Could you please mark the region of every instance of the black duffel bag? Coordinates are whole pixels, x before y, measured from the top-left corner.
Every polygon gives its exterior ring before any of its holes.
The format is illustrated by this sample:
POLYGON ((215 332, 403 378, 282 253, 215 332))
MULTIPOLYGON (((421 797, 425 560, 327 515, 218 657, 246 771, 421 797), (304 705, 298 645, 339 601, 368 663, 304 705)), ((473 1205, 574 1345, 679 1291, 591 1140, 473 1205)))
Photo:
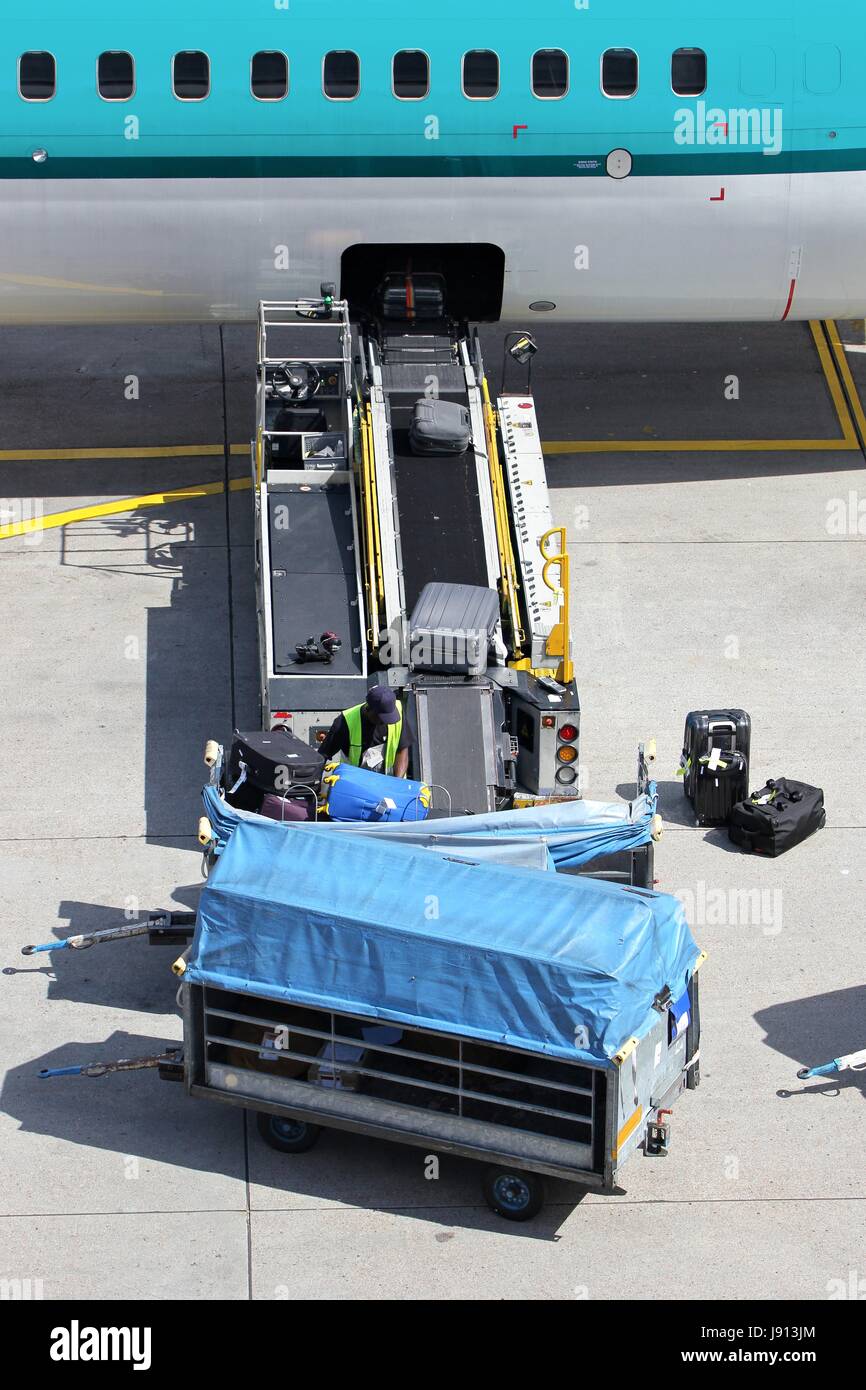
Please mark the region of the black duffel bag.
POLYGON ((771 779, 763 788, 732 808, 728 825, 729 839, 740 847, 749 851, 775 857, 796 845, 824 826, 826 819, 822 789, 786 778, 771 779))

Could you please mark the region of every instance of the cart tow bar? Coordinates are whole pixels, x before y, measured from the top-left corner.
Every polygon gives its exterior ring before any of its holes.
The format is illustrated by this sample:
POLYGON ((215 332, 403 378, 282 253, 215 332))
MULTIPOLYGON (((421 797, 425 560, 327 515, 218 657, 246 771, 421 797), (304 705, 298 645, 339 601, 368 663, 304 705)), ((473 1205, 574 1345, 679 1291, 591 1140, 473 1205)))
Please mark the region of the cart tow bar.
POLYGON ((196 913, 163 911, 149 914, 143 922, 128 923, 120 926, 90 933, 79 934, 62 940, 35 945, 27 945, 21 948, 21 955, 28 956, 44 952, 52 952, 65 949, 82 950, 92 946, 148 934, 151 944, 164 944, 175 945, 187 942, 193 933, 196 913))
POLYGON ((827 1063, 813 1068, 805 1068, 798 1070, 797 1077, 802 1080, 822 1076, 830 1075, 847 1070, 866 1070, 866 1049, 860 1051, 838 1058, 834 1059, 827 1063))
POLYGON ((93 1062, 57 1068, 42 1068, 38 1074, 40 1080, 61 1076, 82 1075, 90 1077, 101 1077, 109 1073, 159 1068, 162 1076, 169 1072, 177 1073, 178 1077, 182 1074, 182 1047, 166 1048, 163 1053, 132 1059, 119 1059, 107 1062, 93 1062))

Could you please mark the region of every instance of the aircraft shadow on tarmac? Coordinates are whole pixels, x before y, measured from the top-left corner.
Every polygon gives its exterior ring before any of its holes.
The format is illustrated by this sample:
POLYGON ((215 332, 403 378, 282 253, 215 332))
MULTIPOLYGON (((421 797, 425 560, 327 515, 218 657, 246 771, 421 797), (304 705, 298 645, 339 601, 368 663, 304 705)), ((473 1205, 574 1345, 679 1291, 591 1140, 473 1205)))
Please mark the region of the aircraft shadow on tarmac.
MULTIPOLYGON (((22 1131, 43 1134, 84 1149, 82 1161, 91 1171, 96 1161, 92 1149, 149 1164, 164 1164, 193 1175, 197 1172, 233 1179, 237 1184, 237 1208, 245 1207, 244 1183, 253 1185, 253 1210, 290 1211, 331 1202, 369 1210, 389 1211, 448 1226, 497 1230, 504 1234, 545 1241, 557 1241, 559 1229, 587 1194, 583 1189, 554 1179, 546 1179, 546 1205, 538 1217, 525 1225, 502 1220, 489 1211, 480 1193, 483 1164, 450 1155, 440 1155, 437 1178, 430 1180, 430 1157, 434 1152, 326 1128, 312 1151, 294 1156, 275 1153, 259 1136, 252 1113, 188 1097, 179 1084, 161 1081, 153 1070, 94 1078, 76 1076, 39 1079, 39 1069, 160 1053, 173 1039, 116 1031, 100 1043, 68 1041, 6 1074, 1 1108, 18 1121, 22 1131)), ((198 1198, 191 1192, 187 1206, 211 1205, 211 1196, 206 1186, 198 1198)), ((223 1191, 213 1205, 226 1210, 236 1204, 223 1191)), ((100 1191, 116 1170, 100 1165, 100 1191)), ((74 1167, 76 1154, 70 1149, 67 1162, 74 1167)))
POLYGON ((791 1088, 777 1093, 784 1099, 815 1095, 834 1096, 847 1089, 858 1089, 866 1100, 866 1071, 847 1071, 830 1076, 798 1081, 796 1074, 798 1069, 818 1065, 863 1049, 866 1044, 866 985, 775 1004, 757 1012, 754 1017, 766 1034, 765 1045, 792 1059, 791 1088))

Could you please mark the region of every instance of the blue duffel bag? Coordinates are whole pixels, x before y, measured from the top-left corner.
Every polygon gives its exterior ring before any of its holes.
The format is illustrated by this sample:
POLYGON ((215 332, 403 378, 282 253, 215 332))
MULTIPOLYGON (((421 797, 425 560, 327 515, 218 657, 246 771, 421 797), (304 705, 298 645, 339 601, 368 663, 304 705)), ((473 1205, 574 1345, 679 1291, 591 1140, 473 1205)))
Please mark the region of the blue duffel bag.
POLYGON ((322 801, 320 809, 325 811, 333 821, 399 822, 424 820, 427 816, 431 800, 430 788, 423 782, 391 776, 344 762, 333 761, 326 764, 322 781, 322 801))

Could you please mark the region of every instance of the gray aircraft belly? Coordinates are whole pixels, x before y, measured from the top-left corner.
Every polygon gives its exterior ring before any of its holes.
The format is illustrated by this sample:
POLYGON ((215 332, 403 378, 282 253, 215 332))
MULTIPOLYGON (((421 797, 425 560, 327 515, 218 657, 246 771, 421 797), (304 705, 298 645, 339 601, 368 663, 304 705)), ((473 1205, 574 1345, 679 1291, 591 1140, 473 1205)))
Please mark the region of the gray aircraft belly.
POLYGON ((341 252, 357 242, 490 242, 502 247, 507 260, 502 318, 525 318, 532 302, 552 301, 556 320, 714 320, 779 319, 785 311, 792 280, 798 281, 791 316, 864 316, 866 285, 861 252, 866 174, 833 174, 668 178, 340 180, 60 180, 0 182, 0 323, 227 321, 253 319, 260 298, 282 299, 317 291, 321 280, 340 281, 341 252))

